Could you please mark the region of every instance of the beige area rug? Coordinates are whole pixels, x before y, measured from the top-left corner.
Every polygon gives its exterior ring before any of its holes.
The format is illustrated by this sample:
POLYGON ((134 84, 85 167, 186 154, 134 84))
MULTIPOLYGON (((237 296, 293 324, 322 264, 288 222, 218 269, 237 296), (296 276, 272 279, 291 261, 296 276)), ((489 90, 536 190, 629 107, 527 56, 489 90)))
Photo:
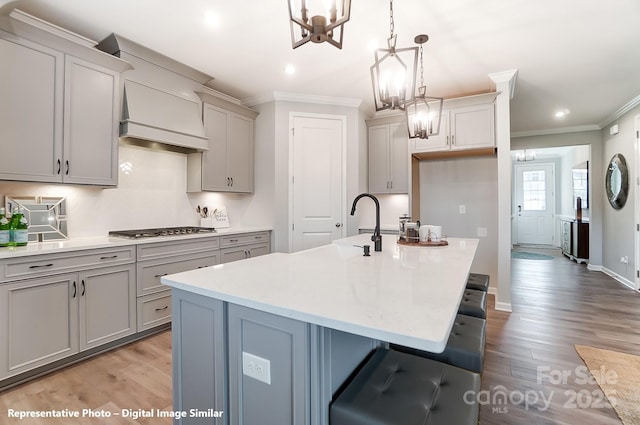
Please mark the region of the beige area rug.
POLYGON ((640 425, 640 356, 586 346, 575 345, 576 350, 597 382, 624 425, 640 425))

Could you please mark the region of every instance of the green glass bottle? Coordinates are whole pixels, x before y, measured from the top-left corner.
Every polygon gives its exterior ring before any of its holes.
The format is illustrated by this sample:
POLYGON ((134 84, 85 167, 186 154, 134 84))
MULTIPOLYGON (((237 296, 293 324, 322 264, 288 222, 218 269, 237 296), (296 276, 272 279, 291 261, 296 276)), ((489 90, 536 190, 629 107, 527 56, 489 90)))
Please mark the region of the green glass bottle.
POLYGON ((10 221, 6 217, 6 212, 5 208, 0 208, 0 247, 5 247, 9 245, 10 239, 10 221))
POLYGON ((13 214, 12 218, 10 222, 10 239, 9 246, 26 246, 28 242, 28 222, 24 215, 24 208, 14 208, 13 214))

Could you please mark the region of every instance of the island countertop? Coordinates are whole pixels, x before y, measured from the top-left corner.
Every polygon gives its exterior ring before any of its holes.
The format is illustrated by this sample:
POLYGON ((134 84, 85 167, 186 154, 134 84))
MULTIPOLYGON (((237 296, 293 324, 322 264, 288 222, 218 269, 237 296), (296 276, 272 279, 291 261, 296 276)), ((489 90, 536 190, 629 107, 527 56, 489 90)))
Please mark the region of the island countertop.
POLYGON ((397 245, 395 237, 383 235, 383 252, 372 252, 370 257, 363 256, 362 244, 371 244, 370 236, 364 234, 335 241, 329 245, 290 254, 276 253, 249 259, 166 276, 161 279, 162 283, 177 289, 321 326, 432 352, 441 352, 446 344, 478 245, 478 239, 448 238, 449 245, 442 247, 420 247, 397 245))

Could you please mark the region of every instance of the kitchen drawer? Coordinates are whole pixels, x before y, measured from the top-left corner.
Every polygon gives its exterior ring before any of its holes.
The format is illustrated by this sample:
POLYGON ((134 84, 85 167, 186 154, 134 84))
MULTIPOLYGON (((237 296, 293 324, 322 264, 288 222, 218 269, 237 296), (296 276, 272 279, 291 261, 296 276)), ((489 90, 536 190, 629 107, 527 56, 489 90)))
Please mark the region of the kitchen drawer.
POLYGON ((140 297, 137 301, 137 316, 138 318, 137 331, 140 332, 171 321, 171 290, 166 290, 161 292, 140 297))
POLYGON ((255 233, 239 234, 235 235, 221 236, 221 240, 220 244, 221 248, 236 246, 241 245, 250 244, 260 242, 270 242, 270 237, 269 232, 259 232, 255 233))
POLYGON ((153 260, 138 262, 136 266, 137 270, 137 292, 138 296, 165 290, 169 288, 160 282, 161 277, 167 275, 209 266, 215 265, 219 263, 219 250, 200 253, 198 256, 193 255, 177 257, 164 258, 153 260))
POLYGON ((179 256, 192 253, 199 253, 206 251, 218 249, 220 245, 219 236, 213 236, 209 237, 197 237, 178 240, 139 244, 137 247, 137 261, 159 258, 164 258, 174 256, 179 256))
POLYGON ((264 243, 257 243, 235 247, 225 248, 220 250, 222 264, 258 256, 268 254, 270 253, 270 245, 269 241, 264 243))
POLYGON ((0 260, 0 281, 9 281, 74 271, 78 271, 100 267, 131 263, 135 262, 135 255, 134 246, 120 246, 116 248, 77 251, 54 254, 38 255, 0 260))

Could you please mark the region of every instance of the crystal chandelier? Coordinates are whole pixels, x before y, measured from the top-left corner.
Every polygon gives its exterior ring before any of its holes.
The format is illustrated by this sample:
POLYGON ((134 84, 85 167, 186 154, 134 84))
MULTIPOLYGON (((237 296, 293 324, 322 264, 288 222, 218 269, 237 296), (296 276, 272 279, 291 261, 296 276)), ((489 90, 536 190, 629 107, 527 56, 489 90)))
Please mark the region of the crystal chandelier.
POLYGON ((423 50, 423 44, 429 40, 427 35, 422 34, 415 37, 414 41, 420 45, 420 85, 418 92, 413 101, 408 102, 405 110, 409 136, 409 138, 413 138, 428 139, 429 136, 439 135, 443 104, 443 98, 428 96, 426 94, 426 87, 424 83, 423 50))
POLYGON ((371 69, 371 75, 376 111, 400 109, 404 111, 407 104, 414 99, 418 47, 396 49, 397 35, 394 34, 393 0, 390 0, 390 36, 387 41, 388 49, 376 49, 375 54, 375 62, 371 69))
POLYGON ((350 18, 350 6, 351 0, 340 0, 338 5, 336 0, 289 0, 289 7, 292 45, 294 49, 310 41, 317 43, 327 42, 332 45, 338 48, 342 49, 343 31, 343 26, 350 18))

